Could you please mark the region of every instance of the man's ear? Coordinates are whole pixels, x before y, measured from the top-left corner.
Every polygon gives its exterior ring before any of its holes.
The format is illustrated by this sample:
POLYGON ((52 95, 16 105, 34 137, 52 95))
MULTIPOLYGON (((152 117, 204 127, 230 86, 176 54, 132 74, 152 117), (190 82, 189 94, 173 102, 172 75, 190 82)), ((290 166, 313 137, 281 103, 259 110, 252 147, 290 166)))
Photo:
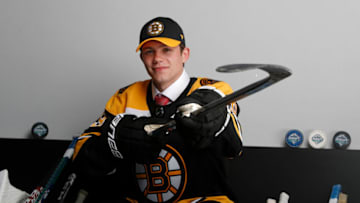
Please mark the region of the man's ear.
POLYGON ((142 61, 143 61, 142 54, 142 52, 140 50, 139 56, 142 61))
POLYGON ((190 49, 187 47, 185 47, 182 52, 182 60, 184 64, 189 58, 190 56, 190 49))

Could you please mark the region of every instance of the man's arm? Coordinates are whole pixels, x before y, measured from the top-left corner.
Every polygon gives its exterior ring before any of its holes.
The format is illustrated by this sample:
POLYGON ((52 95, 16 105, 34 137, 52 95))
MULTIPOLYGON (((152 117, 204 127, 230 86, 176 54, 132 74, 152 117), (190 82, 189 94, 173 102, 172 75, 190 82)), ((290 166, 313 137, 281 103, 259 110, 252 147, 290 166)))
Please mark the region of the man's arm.
POLYGON ((238 107, 236 103, 234 103, 222 108, 217 108, 207 112, 201 113, 197 115, 184 115, 183 112, 186 111, 187 106, 194 106, 193 104, 200 106, 202 106, 212 101, 225 96, 225 93, 229 95, 232 91, 229 85, 223 82, 215 82, 214 84, 200 87, 182 101, 179 103, 179 111, 175 118, 177 122, 177 127, 186 138, 188 138, 193 146, 199 148, 206 148, 214 144, 221 144, 222 146, 224 155, 228 157, 233 157, 239 155, 242 149, 242 141, 240 124, 237 118, 238 114, 238 107))

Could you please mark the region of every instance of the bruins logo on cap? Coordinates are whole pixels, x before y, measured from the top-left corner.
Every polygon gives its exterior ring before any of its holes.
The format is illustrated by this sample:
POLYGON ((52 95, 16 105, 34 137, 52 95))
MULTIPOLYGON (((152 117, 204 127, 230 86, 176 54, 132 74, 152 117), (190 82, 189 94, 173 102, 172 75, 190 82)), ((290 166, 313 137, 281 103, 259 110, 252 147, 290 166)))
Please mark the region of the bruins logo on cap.
POLYGON ((162 23, 158 21, 155 21, 151 23, 148 27, 148 35, 153 36, 159 35, 163 32, 164 28, 164 27, 163 23, 162 23))

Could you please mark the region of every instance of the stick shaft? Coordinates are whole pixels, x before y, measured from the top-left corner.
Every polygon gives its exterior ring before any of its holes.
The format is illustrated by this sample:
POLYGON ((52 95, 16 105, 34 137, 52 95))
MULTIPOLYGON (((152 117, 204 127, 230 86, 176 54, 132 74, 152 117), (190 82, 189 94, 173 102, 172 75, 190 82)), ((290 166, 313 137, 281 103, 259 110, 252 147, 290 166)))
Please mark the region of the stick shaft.
POLYGON ((69 161, 71 159, 74 152, 75 145, 78 139, 78 137, 77 137, 72 140, 72 141, 65 152, 62 158, 51 175, 46 184, 43 188, 41 187, 36 188, 32 193, 26 200, 25 203, 37 203, 46 198, 46 194, 48 194, 51 189, 56 182, 61 173, 69 161), (35 197, 33 196, 36 195, 35 197))
POLYGON ((270 78, 266 78, 245 87, 234 92, 233 93, 214 101, 209 103, 205 105, 201 108, 197 110, 191 114, 196 115, 203 112, 206 112, 212 109, 221 107, 237 101, 242 99, 255 93, 269 86, 270 78))
MULTIPOLYGON (((287 68, 280 66, 276 65, 264 64, 255 64, 251 65, 247 64, 244 67, 244 64, 231 64, 233 65, 219 67, 218 70, 222 69, 221 72, 234 72, 255 69, 260 69, 268 73, 270 75, 265 78, 255 82, 226 96, 202 106, 201 108, 191 113, 193 115, 195 115, 209 111, 213 109, 222 107, 233 102, 240 100, 257 92, 262 90, 287 77, 291 75, 291 72, 287 68)), ((149 133, 150 136, 158 133, 166 131, 170 131, 176 128, 176 121, 172 120, 163 126, 149 133)))

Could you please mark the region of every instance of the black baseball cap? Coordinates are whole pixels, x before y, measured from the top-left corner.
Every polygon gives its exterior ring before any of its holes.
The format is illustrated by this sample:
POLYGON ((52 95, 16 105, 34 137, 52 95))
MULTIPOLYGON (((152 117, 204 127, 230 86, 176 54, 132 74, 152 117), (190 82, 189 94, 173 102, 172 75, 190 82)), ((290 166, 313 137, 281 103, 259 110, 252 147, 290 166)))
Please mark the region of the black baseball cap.
POLYGON ((181 43, 185 44, 185 40, 183 32, 180 26, 173 20, 169 18, 165 17, 158 17, 151 20, 144 25, 141 30, 139 44, 136 50, 136 52, 140 50, 144 43, 149 42, 147 41, 155 40, 160 42, 166 45, 171 47, 175 47, 181 44, 181 43))

